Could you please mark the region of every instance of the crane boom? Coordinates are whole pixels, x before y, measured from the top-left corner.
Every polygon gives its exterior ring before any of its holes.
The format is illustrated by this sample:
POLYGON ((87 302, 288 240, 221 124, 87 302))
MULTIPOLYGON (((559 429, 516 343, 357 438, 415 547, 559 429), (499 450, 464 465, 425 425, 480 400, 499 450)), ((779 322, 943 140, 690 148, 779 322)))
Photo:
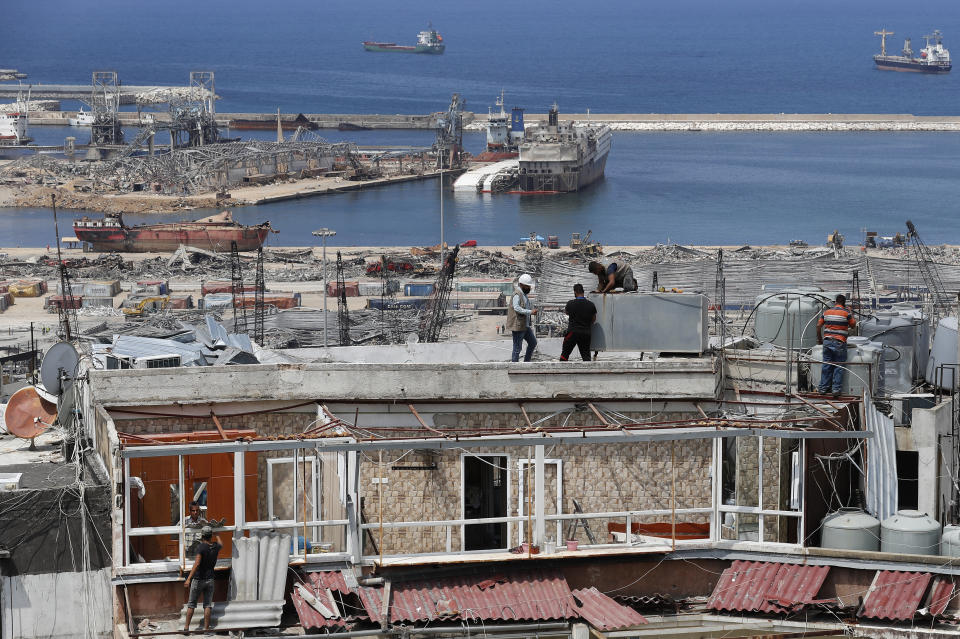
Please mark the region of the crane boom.
POLYGON ((913 248, 914 258, 932 301, 934 321, 948 312, 951 306, 951 302, 939 274, 937 266, 929 249, 921 239, 912 221, 907 220, 906 225, 908 230, 907 239, 913 248))

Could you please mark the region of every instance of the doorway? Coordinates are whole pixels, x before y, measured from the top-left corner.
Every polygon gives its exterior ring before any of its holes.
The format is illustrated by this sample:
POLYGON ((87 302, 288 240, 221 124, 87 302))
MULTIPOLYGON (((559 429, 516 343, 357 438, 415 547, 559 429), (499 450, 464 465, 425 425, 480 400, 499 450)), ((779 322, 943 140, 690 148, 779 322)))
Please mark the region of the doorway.
MULTIPOLYGON (((465 454, 462 458, 462 510, 464 519, 475 519, 507 516, 508 500, 508 489, 507 456, 493 455, 480 456, 465 454)), ((464 550, 506 549, 508 545, 506 522, 496 523, 473 524, 463 525, 463 543, 464 550)))

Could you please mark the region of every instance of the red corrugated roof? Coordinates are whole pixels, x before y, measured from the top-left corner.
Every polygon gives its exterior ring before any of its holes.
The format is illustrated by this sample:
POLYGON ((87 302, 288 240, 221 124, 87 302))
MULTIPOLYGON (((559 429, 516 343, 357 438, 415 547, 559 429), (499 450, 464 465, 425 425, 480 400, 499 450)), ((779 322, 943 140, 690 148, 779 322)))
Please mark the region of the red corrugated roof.
POLYGON ((646 618, 634 610, 618 603, 595 588, 594 587, 572 591, 573 596, 579 603, 579 616, 600 631, 610 631, 634 627, 648 623, 646 618))
MULTIPOLYGON (((560 573, 552 571, 524 570, 496 574, 448 577, 396 582, 391 585, 390 608, 390 623, 407 622, 424 622, 445 619, 500 621, 533 621, 560 620, 578 617, 578 608, 566 581, 560 573)), ((362 588, 359 593, 373 623, 381 623, 382 588, 362 588)))
POLYGON ((829 566, 813 566, 765 562, 735 561, 721 576, 708 602, 708 608, 717 610, 776 613, 800 608, 814 599, 829 571, 829 566))
POLYGON ((344 629, 348 627, 346 620, 339 616, 339 609, 333 606, 333 602, 329 602, 326 585, 322 585, 321 574, 327 575, 340 573, 312 573, 307 575, 308 579, 307 583, 302 584, 307 590, 313 593, 322 604, 337 616, 333 618, 326 618, 312 606, 304 600, 296 586, 292 590, 291 597, 302 626, 307 629, 315 628, 332 629, 344 629))
POLYGON ((938 616, 944 613, 952 598, 954 590, 954 583, 952 576, 939 575, 935 578, 928 597, 926 606, 932 615, 938 616))
POLYGON ((891 571, 878 571, 862 605, 859 616, 877 619, 902 620, 913 620, 931 578, 931 573, 922 573, 891 571))

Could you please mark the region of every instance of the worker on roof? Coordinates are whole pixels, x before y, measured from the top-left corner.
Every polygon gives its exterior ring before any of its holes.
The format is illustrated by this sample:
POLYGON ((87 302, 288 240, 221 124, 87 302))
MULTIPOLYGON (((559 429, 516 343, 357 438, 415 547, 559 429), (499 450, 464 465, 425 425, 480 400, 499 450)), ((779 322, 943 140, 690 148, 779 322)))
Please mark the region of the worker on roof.
POLYGON ((592 261, 588 264, 588 271, 598 277, 598 288, 592 292, 604 294, 618 292, 614 289, 622 289, 623 292, 633 292, 637 291, 638 287, 631 267, 627 263, 619 264, 614 262, 605 267, 600 262, 592 261))
POLYGON ((518 362, 521 349, 524 341, 528 342, 524 358, 525 363, 531 361, 533 352, 537 345, 537 341, 532 326, 532 317, 536 315, 538 311, 532 308, 532 304, 528 296, 532 289, 534 282, 533 278, 528 274, 522 274, 514 286, 514 292, 507 310, 507 327, 512 331, 513 344, 511 362, 518 362))
POLYGON ((583 361, 591 361, 590 348, 592 325, 596 321, 597 313, 596 306, 589 300, 585 299, 583 284, 577 283, 573 288, 575 298, 567 302, 565 311, 569 318, 568 329, 562 342, 561 361, 567 361, 574 347, 578 347, 583 361))
POLYGON ((837 365, 847 362, 846 341, 850 330, 856 325, 856 321, 852 314, 845 306, 846 298, 841 294, 835 298, 835 307, 824 310, 817 326, 817 342, 823 345, 822 354, 823 361, 820 384, 818 389, 820 393, 826 395, 832 391, 833 397, 839 397, 842 389, 844 367, 837 365))
POLYGON ((200 596, 202 593, 204 613, 203 631, 210 631, 213 602, 214 578, 214 572, 219 552, 222 547, 219 536, 214 536, 211 526, 204 526, 201 530, 201 539, 198 549, 194 556, 194 564, 184 584, 189 592, 184 630, 188 633, 192 617, 200 596))

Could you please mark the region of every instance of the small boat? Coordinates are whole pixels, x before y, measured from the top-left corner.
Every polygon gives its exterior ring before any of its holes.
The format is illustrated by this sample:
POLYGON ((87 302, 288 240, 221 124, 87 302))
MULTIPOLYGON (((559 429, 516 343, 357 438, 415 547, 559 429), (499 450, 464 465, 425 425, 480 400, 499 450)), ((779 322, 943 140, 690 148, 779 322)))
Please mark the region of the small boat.
POLYGON ((0 145, 13 146, 26 145, 32 140, 27 133, 27 115, 23 112, 0 112, 0 145))
POLYGON ((94 117, 92 113, 86 112, 82 108, 77 113, 75 117, 68 118, 68 125, 77 127, 84 126, 91 126, 94 122, 94 117))

